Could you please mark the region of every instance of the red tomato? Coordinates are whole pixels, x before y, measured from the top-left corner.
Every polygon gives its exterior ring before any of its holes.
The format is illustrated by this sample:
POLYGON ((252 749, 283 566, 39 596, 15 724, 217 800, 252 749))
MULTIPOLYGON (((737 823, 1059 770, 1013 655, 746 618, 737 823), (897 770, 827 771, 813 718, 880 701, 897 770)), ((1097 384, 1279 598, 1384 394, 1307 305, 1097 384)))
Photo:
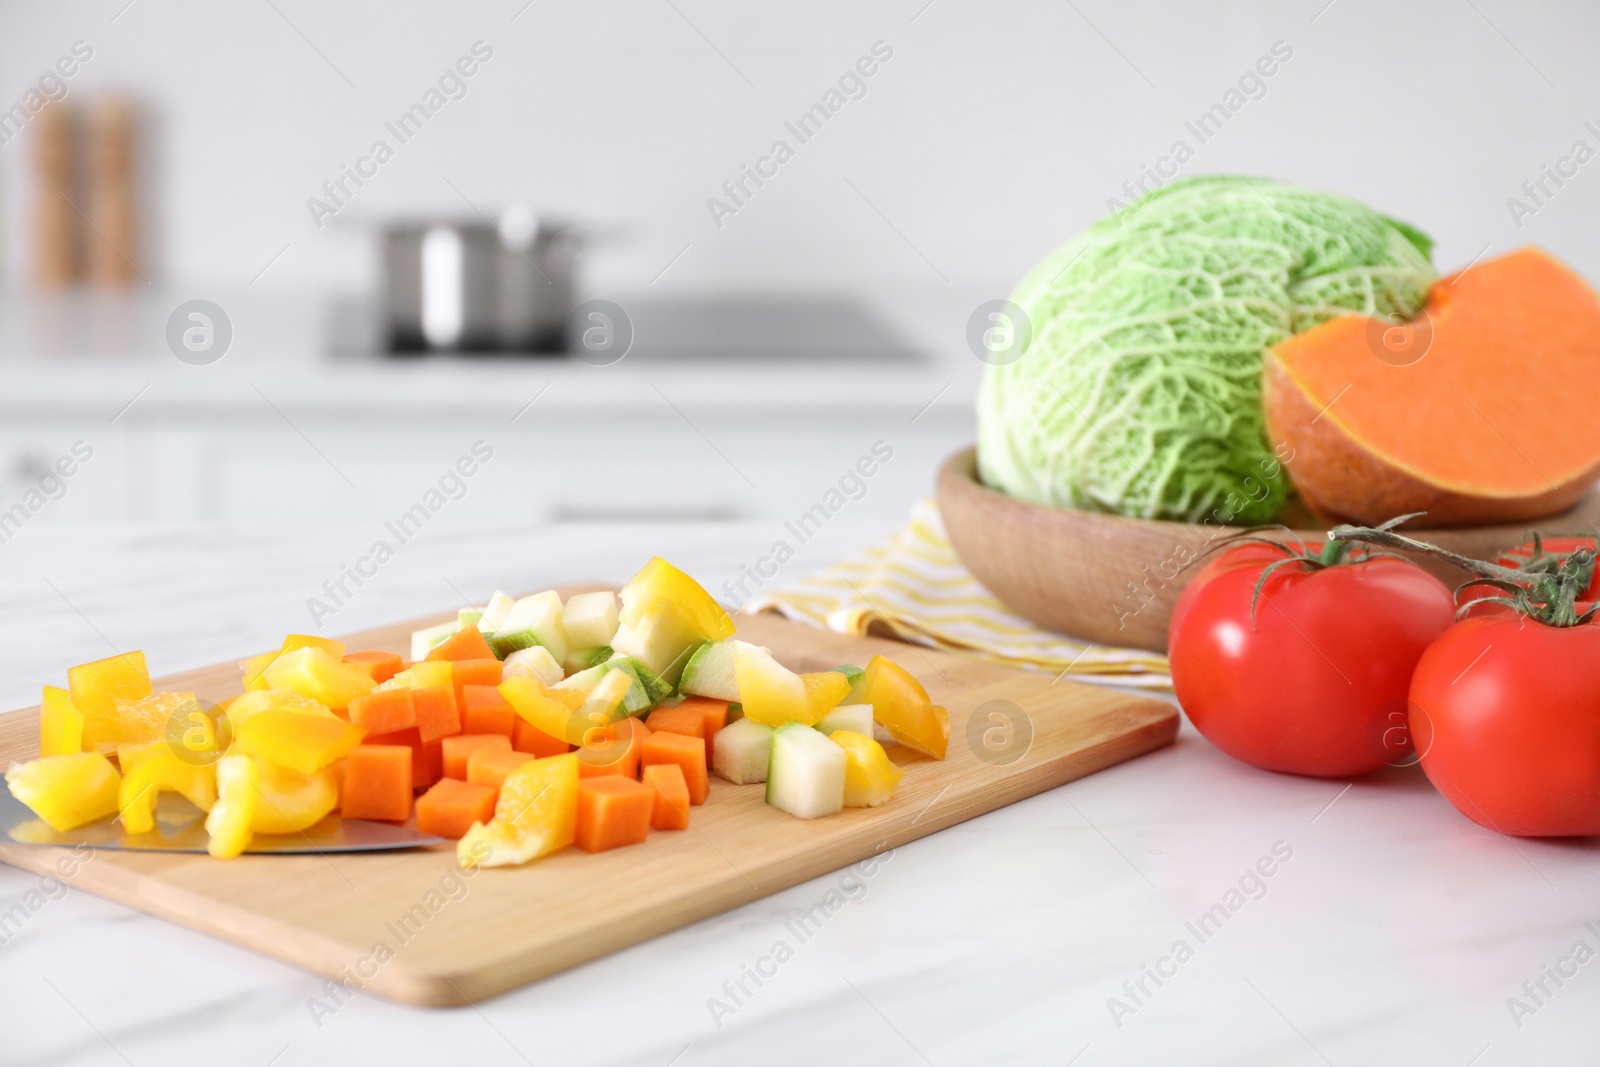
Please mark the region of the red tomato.
POLYGON ((1251 599, 1264 568, 1286 557, 1269 546, 1253 543, 1224 551, 1201 570, 1179 598, 1169 630, 1169 655, 1175 691, 1183 710, 1203 736, 1229 755, 1263 769, 1338 778, 1363 774, 1402 759, 1410 749, 1405 710, 1412 672, 1428 644, 1453 624, 1452 594, 1440 581, 1413 563, 1387 555, 1315 570, 1299 563, 1277 568, 1263 585, 1252 624, 1251 599))
POLYGON ((1514 836, 1600 835, 1600 624, 1556 628, 1508 611, 1464 620, 1440 637, 1423 656, 1412 679, 1410 721, 1423 768, 1435 786, 1464 815, 1483 826, 1514 836))

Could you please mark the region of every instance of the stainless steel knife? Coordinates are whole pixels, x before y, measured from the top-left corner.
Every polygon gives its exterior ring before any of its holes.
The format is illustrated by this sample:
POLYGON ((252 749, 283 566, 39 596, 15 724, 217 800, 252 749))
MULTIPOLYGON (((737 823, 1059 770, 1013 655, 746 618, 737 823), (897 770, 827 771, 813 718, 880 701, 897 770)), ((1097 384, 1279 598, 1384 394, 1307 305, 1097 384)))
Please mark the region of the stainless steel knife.
MULTIPOLYGON (((54 830, 11 794, 9 787, 0 778, 0 842, 61 847, 87 845, 96 849, 204 853, 207 849, 207 836, 204 826, 205 814, 183 797, 162 792, 156 804, 156 828, 150 833, 135 835, 125 833, 119 819, 114 816, 64 832, 54 830)), ((306 830, 297 834, 256 835, 246 852, 252 854, 301 854, 379 851, 412 848, 445 843, 444 838, 422 834, 408 826, 354 819, 332 814, 306 830)))

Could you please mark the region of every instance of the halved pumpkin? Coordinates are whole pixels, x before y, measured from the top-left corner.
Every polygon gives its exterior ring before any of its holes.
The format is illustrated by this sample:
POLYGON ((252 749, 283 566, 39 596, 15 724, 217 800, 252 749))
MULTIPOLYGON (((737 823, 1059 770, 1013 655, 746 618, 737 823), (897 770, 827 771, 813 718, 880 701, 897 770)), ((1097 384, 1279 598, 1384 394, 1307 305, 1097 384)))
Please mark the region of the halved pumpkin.
POLYGON ((1374 524, 1403 513, 1427 511, 1426 527, 1526 521, 1565 511, 1591 489, 1600 473, 1600 299, 1582 278, 1539 248, 1527 247, 1440 280, 1431 290, 1423 311, 1408 323, 1388 323, 1360 316, 1338 317, 1280 343, 1265 354, 1265 419, 1273 442, 1293 449, 1287 464, 1297 490, 1309 506, 1330 518, 1374 524))

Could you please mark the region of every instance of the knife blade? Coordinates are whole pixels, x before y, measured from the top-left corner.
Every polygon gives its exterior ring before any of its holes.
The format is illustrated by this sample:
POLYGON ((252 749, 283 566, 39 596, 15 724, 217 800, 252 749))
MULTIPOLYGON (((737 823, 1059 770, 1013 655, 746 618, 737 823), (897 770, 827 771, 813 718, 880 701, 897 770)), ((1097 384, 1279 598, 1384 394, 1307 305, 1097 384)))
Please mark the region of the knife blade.
MULTIPOLYGON (((163 792, 156 803, 156 828, 149 833, 136 835, 126 833, 116 815, 67 831, 55 831, 11 794, 9 787, 0 778, 0 840, 19 844, 64 847, 87 845, 96 849, 188 853, 206 853, 208 836, 204 827, 205 813, 181 796, 163 792)), ((245 851, 250 854, 303 854, 359 852, 405 849, 445 843, 444 838, 422 834, 407 826, 341 817, 332 813, 317 824, 297 834, 256 835, 245 851)))

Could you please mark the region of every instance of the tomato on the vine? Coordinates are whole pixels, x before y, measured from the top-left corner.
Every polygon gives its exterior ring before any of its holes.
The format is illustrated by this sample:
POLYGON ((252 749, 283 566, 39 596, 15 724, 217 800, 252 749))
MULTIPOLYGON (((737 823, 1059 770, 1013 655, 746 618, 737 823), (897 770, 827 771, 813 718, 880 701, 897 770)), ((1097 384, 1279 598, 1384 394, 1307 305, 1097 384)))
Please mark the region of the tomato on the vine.
POLYGON ((1472 560, 1386 530, 1340 529, 1341 535, 1369 543, 1429 554, 1475 574, 1465 618, 1434 641, 1417 665, 1409 694, 1409 719, 1421 764, 1429 779, 1460 812, 1483 826, 1516 836, 1568 836, 1600 834, 1600 612, 1591 601, 1595 593, 1595 540, 1588 538, 1532 539, 1497 563, 1472 560))
POLYGON ((1403 759, 1412 746, 1406 730, 1406 701, 1413 670, 1429 644, 1452 624, 1455 603, 1443 583, 1414 563, 1390 555, 1367 555, 1352 542, 1336 541, 1298 553, 1285 546, 1249 541, 1227 549, 1203 567, 1179 598, 1169 630, 1169 658, 1179 704, 1202 735, 1227 754, 1263 769, 1326 777, 1358 776, 1403 759))
POLYGON ((1410 699, 1410 722, 1416 748, 1429 781, 1462 813, 1479 824, 1514 836, 1563 836, 1600 834, 1600 625, 1593 621, 1557 627, 1506 609, 1491 616, 1469 618, 1448 630, 1424 653, 1413 678, 1410 699))

